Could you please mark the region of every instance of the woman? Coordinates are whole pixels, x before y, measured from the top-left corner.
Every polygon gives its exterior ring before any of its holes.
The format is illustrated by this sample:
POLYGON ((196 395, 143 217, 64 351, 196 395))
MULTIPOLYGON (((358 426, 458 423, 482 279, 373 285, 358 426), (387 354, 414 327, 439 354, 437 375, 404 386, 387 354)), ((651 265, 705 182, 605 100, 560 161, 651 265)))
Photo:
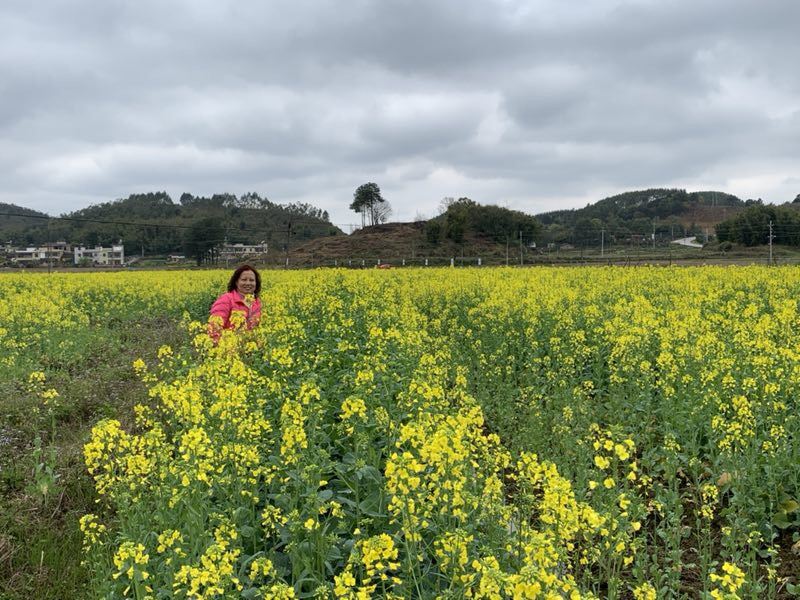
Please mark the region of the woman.
POLYGON ((209 334, 216 342, 224 329, 245 328, 249 330, 257 326, 260 320, 261 312, 261 303, 259 297, 261 289, 261 280, 260 275, 254 267, 245 264, 237 268, 232 275, 227 286, 227 292, 223 294, 215 301, 210 310, 209 327, 209 334))

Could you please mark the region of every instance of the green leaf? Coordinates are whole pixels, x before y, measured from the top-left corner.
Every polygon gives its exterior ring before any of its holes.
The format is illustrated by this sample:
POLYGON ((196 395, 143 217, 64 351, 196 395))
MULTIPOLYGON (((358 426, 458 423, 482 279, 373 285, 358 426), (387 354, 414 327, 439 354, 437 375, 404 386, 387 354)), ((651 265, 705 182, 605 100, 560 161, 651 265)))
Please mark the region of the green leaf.
POLYGON ((796 512, 800 507, 800 503, 793 499, 790 499, 785 501, 780 504, 780 508, 782 512, 789 514, 796 512))
POLYGON ((772 520, 772 524, 780 529, 785 529, 791 526, 792 524, 789 520, 787 514, 783 511, 779 511, 773 515, 772 520))
POLYGON ((359 503, 359 508, 362 513, 372 517, 384 517, 387 516, 378 511, 380 510, 381 498, 380 492, 376 490, 359 503))
POLYGON ((252 526, 248 525, 244 525, 239 528, 239 532, 242 538, 247 539, 251 539, 255 537, 256 531, 252 526))
POLYGON ((357 470, 356 474, 359 480, 366 479, 371 480, 377 483, 381 483, 383 478, 379 470, 374 467, 370 465, 365 465, 357 470))

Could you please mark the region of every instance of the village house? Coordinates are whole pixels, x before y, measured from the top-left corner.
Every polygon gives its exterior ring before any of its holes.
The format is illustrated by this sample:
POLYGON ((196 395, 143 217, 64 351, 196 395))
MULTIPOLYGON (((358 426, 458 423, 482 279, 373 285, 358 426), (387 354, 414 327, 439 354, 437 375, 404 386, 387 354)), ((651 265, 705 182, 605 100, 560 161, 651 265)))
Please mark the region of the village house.
POLYGON ((220 250, 220 256, 223 260, 234 259, 239 259, 250 256, 255 256, 267 254, 268 244, 262 241, 260 244, 247 244, 237 243, 233 244, 225 243, 220 250))
POLYGON ((74 250, 74 264, 79 264, 90 260, 91 264, 109 266, 120 266, 124 265, 124 246, 120 244, 109 247, 103 247, 97 246, 93 248, 77 247, 74 250))
POLYGON ((11 248, 10 243, 6 247, 6 251, 11 257, 11 261, 16 264, 23 266, 27 266, 38 265, 44 263, 55 263, 64 260, 70 251, 70 245, 62 241, 60 241, 43 246, 20 248, 11 248))

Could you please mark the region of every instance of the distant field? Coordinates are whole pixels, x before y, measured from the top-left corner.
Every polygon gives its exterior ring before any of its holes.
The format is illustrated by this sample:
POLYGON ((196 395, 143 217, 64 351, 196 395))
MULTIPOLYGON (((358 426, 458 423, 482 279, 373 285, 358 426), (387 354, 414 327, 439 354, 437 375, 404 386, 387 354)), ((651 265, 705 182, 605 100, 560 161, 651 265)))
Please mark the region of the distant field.
POLYGON ((182 598, 513 598, 784 598, 796 593, 800 568, 800 420, 796 390, 800 379, 800 267, 567 267, 556 269, 433 269, 274 271, 264 272, 264 322, 255 332, 225 335, 217 348, 204 333, 205 312, 228 276, 224 271, 0 275, 1 403, 0 418, 0 598, 182 598))

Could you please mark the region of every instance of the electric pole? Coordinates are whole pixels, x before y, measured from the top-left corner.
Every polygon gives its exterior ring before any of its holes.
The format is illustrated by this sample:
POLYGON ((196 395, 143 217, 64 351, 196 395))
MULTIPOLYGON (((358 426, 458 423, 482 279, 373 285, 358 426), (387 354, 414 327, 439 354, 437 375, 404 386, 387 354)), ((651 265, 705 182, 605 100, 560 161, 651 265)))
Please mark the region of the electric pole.
POLYGON ((604 229, 601 229, 601 259, 604 255, 604 229))
POLYGON ((52 265, 51 263, 52 259, 52 247, 50 226, 51 220, 48 216, 47 223, 47 247, 45 255, 47 261, 48 269, 48 274, 50 274, 52 265))
POLYGON ((771 219, 769 225, 769 265, 773 265, 773 224, 771 219))
POLYGON ((292 226, 291 221, 288 221, 287 224, 286 240, 285 251, 285 269, 288 269, 289 265, 289 244, 291 232, 291 228, 292 226))
POLYGON ((519 233, 519 237, 520 257, 520 266, 523 266, 523 247, 522 236, 522 232, 520 229, 519 233))

